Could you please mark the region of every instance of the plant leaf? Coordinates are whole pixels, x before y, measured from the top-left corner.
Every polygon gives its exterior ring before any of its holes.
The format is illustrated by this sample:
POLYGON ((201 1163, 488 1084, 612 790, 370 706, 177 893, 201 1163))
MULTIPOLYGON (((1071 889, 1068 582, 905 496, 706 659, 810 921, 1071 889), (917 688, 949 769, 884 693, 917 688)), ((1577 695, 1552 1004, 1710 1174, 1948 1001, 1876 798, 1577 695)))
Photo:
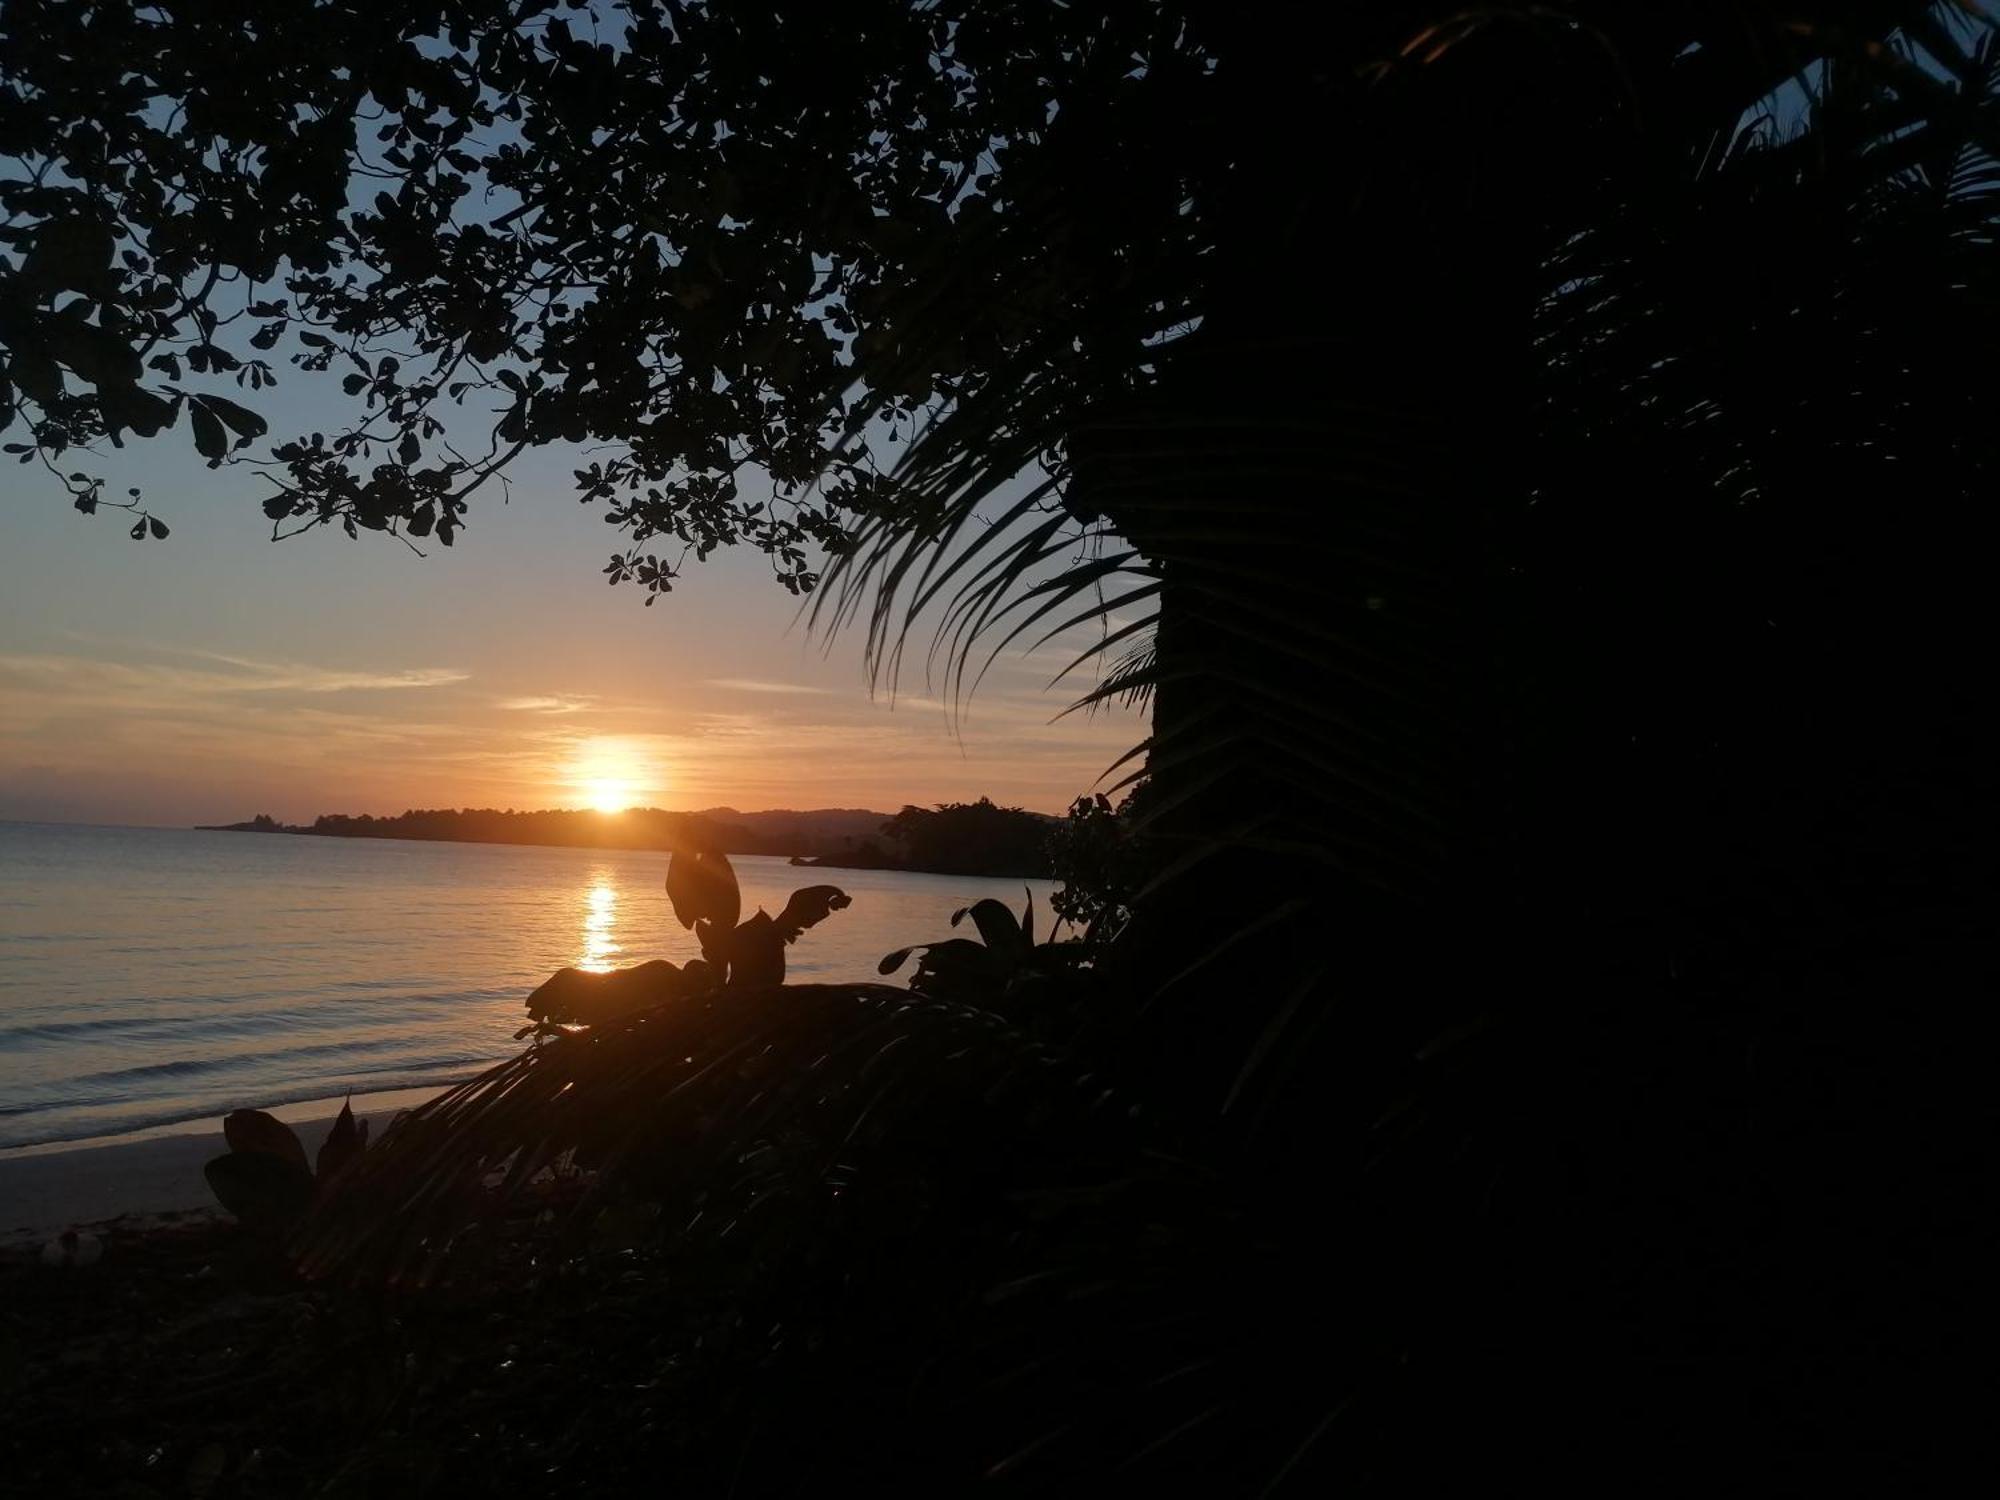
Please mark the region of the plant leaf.
POLYGON ((786 944, 795 941, 802 931, 823 921, 833 911, 842 909, 851 904, 851 898, 837 886, 819 885, 795 890, 775 923, 786 944))
POLYGON ((786 941, 779 926, 761 909, 729 934, 729 976, 727 982, 731 987, 764 987, 782 984, 785 971, 784 949, 786 941))
POLYGON ((988 897, 955 914, 952 920, 954 926, 968 914, 986 946, 998 953, 1026 953, 1032 945, 1024 936, 1020 922, 1005 904, 988 897))
POLYGON ((226 456, 229 444, 227 435, 222 424, 201 398, 189 402, 189 408, 195 445, 199 453, 213 463, 218 462, 226 456))
POLYGON ((232 1151, 208 1161, 203 1172, 221 1206, 247 1226, 261 1230, 282 1230, 298 1219, 312 1203, 314 1180, 304 1166, 260 1151, 232 1151))
POLYGON ((346 1102, 316 1157, 317 1179, 323 1185, 344 1168, 366 1148, 369 1127, 366 1121, 357 1122, 351 1110, 351 1096, 346 1102))
POLYGON ((204 395, 198 399, 225 425, 243 439, 253 439, 263 436, 268 429, 268 424, 262 416, 250 409, 220 396, 204 395))
POLYGON ((223 1122, 225 1138, 232 1151, 268 1155, 295 1165, 300 1171, 309 1171, 306 1152, 296 1133, 268 1113, 252 1109, 239 1109, 226 1116, 223 1122))
POLYGON ((740 889, 733 868, 724 853, 695 849, 677 849, 671 856, 665 887, 677 919, 684 928, 693 928, 699 921, 709 921, 725 932, 737 926, 741 907, 740 889))

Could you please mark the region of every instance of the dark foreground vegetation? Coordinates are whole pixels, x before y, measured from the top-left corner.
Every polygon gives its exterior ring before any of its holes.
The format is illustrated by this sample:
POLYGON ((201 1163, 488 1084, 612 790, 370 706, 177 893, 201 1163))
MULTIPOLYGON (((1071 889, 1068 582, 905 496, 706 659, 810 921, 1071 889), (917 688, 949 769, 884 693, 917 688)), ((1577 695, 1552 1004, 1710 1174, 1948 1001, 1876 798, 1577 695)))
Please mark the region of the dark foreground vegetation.
MULTIPOLYGON (((390 1354, 432 1320, 473 1362, 427 1392, 413 1377, 378 1388, 385 1429, 420 1445, 457 1430, 526 1358, 563 1372, 483 1434, 709 1493, 1714 1493, 1922 1492, 1985 1453, 1967 1369, 1992 1342, 1991 1059, 1975 1042, 2000 968, 2000 739, 1989 681, 1995 598, 1980 530, 2000 462, 2000 47, 1972 6, 1905 0, 1047 4, 487 3, 160 8, 15 1, 0 11, 5 295, 7 441, 61 495, 157 546, 167 519, 91 478, 90 445, 157 437, 260 468, 271 527, 449 545, 519 452, 569 444, 579 494, 620 530, 606 574, 657 599, 716 546, 757 546, 823 630, 858 624, 883 677, 922 670, 956 703, 997 650, 1091 635, 1083 703, 1143 699, 1152 731, 1066 838, 1104 874, 1074 948, 986 907, 902 959, 914 985, 784 986, 758 965, 557 985, 521 1058, 392 1129, 319 1197, 286 1250, 295 1274, 380 1310, 390 1354), (338 381, 353 421, 265 446, 258 392, 276 377, 338 381), (586 1172, 575 1215, 503 1229, 553 1168, 586 1172), (622 1262, 590 1249, 608 1223, 638 1242, 622 1262)), ((541 1490, 524 1463, 492 1487, 541 1490)))

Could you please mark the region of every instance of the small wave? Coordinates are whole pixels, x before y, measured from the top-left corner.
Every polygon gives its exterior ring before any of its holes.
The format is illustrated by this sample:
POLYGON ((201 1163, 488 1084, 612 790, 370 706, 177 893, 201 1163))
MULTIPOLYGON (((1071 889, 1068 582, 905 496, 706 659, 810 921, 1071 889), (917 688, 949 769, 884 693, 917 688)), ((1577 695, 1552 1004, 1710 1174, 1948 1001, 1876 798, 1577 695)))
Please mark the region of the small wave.
POLYGON ((371 1039, 345 1039, 263 1051, 248 1051, 203 1058, 181 1058, 75 1076, 51 1084, 71 1088, 98 1088, 141 1084, 149 1081, 223 1072, 260 1074, 319 1057, 377 1054, 408 1048, 415 1037, 403 1035, 371 1039))
POLYGON ((46 1022, 0 1027, 0 1050, 15 1039, 58 1039, 78 1035, 106 1036, 154 1028, 201 1024, 207 1018, 195 1014, 150 1016, 100 1017, 87 1020, 46 1022))
MULTIPOLYGON (((306 1031, 352 1022, 355 1007, 452 1006, 519 1001, 534 985, 504 984, 446 989, 401 989, 372 982, 364 986, 319 985, 300 991, 246 990, 209 996, 206 1011, 165 1014, 94 1015, 77 1019, 0 1023, 0 1052, 11 1043, 83 1037, 87 1040, 156 1030, 192 1042, 253 1027, 260 1031, 278 1028, 306 1031), (335 989, 368 990, 366 994, 334 994, 335 989), (268 1006, 270 1000, 286 1000, 284 1006, 268 1006), (339 1014, 328 1013, 327 1006, 341 1006, 339 1014)), ((125 996, 89 1001, 92 1008, 108 1010, 151 1003, 146 996, 125 996)))
MULTIPOLYGON (((335 1075, 299 1081, 287 1087, 259 1093, 254 1104, 220 1104, 213 1100, 160 1101, 157 1108, 51 1127, 42 1130, 6 1131, 0 1146, 0 1156, 12 1149, 121 1136, 213 1119, 219 1130, 221 1116, 237 1106, 273 1109, 313 1100, 414 1089, 447 1089, 476 1075, 496 1059, 474 1057, 431 1064, 430 1070, 392 1071, 376 1074, 335 1075)), ((0 1117, 15 1112, 0 1108, 0 1117)))

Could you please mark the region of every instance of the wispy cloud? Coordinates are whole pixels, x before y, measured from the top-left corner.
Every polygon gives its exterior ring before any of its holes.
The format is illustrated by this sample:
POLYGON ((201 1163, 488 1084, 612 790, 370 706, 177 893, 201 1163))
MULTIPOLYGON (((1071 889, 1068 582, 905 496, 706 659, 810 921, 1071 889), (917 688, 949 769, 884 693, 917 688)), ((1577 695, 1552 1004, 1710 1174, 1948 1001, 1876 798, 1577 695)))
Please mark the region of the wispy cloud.
POLYGON ((297 663, 276 663, 192 648, 164 648, 173 654, 235 667, 244 675, 232 684, 238 691, 286 691, 316 693, 435 688, 469 680, 469 673, 448 667, 422 667, 389 672, 332 669, 297 663))
POLYGON ((566 714, 579 712, 590 708, 596 700, 585 696, 531 696, 507 697, 495 700, 495 706, 505 711, 547 714, 566 714))
POLYGON ((815 686, 742 678, 707 679, 710 685, 740 692, 786 695, 826 695, 829 690, 815 686))
POLYGON ((80 673, 104 678, 121 677, 130 682, 173 683, 192 689, 227 693, 258 692, 324 693, 437 688, 470 680, 468 672, 446 667, 422 667, 391 671, 351 670, 291 662, 272 662, 196 648, 153 643, 108 641, 65 631, 71 639, 118 649, 118 658, 33 653, 0 655, 0 670, 21 674, 80 673), (142 654, 218 664, 233 670, 221 672, 171 668, 134 659, 142 654))
POLYGON ((386 672, 329 669, 300 664, 268 663, 195 652, 173 652, 220 662, 239 670, 223 672, 48 654, 0 654, 0 673, 41 680, 59 679, 78 688, 156 688, 203 694, 288 693, 322 694, 339 692, 439 688, 468 680, 469 674, 450 668, 420 668, 386 672))

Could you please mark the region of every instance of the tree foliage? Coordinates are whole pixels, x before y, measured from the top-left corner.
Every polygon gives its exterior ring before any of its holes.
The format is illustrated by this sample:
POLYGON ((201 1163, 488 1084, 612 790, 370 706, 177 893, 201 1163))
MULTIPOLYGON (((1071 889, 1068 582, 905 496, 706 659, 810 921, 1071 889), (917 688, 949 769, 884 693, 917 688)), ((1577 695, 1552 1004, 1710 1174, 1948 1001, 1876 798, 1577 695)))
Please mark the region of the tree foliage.
POLYGON ((971 803, 942 803, 931 809, 908 804, 883 825, 883 835, 899 850, 900 860, 910 868, 946 874, 982 875, 987 874, 1042 875, 1048 872, 1047 842, 1051 825, 1049 818, 1014 807, 1002 807, 983 797, 971 803))
MULTIPOLYGON (((0 19, 0 150, 20 163, 0 187, 8 270, 0 319, 9 362, 0 402, 24 462, 180 427, 211 465, 243 459, 267 428, 252 396, 293 367, 338 375, 355 417, 339 432, 295 434, 254 456, 273 489, 264 509, 279 529, 327 523, 451 541, 472 492, 529 445, 615 444, 577 473, 578 492, 631 534, 608 572, 665 590, 683 556, 742 540, 766 550, 789 588, 812 586, 815 549, 837 550, 856 517, 894 509, 863 436, 905 437, 923 412, 1027 383, 1087 391, 1191 313, 1202 239, 1175 139, 1199 140, 1177 94, 1201 67, 1170 7, 934 9, 886 0, 836 7, 541 0, 354 7, 303 0, 170 11, 29 1, 0 19), (1008 196, 1004 177, 1038 162, 1035 201, 1008 196), (1123 142, 1117 193, 1106 195, 1098 163, 1123 142)), ((83 509, 103 499, 88 477, 66 480, 83 509)))

